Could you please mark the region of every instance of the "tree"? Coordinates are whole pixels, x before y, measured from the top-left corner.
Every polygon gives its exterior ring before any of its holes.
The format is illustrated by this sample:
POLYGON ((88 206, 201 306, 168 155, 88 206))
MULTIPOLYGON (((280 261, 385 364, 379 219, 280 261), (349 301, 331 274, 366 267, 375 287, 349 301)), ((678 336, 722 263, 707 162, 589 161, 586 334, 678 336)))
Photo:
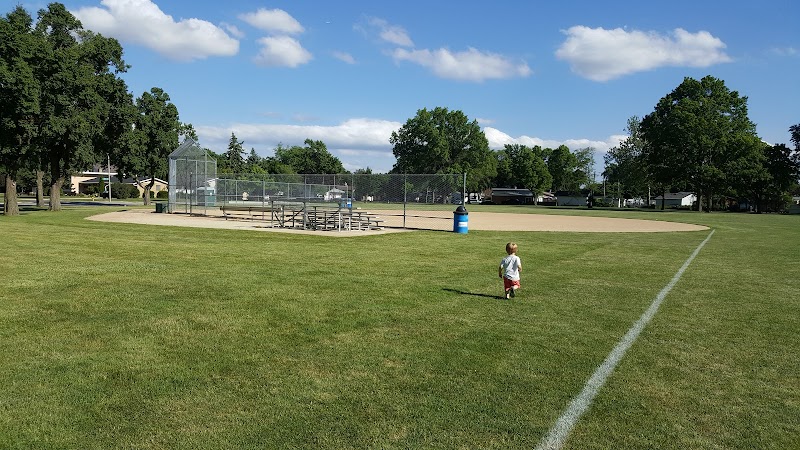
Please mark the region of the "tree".
POLYGON ((579 149, 574 152, 576 160, 576 166, 573 175, 575 181, 574 182, 581 186, 589 187, 594 180, 594 147, 587 147, 579 149))
POLYGON ((495 152, 496 162, 496 175, 493 183, 493 187, 512 187, 516 185, 511 167, 510 157, 505 148, 495 152))
POLYGON ((795 148, 792 157, 792 162, 796 170, 795 175, 795 183, 800 185, 800 124, 797 124, 790 127, 789 131, 791 135, 790 141, 794 144, 795 148))
POLYGON ((191 123, 181 123, 179 129, 179 138, 191 138, 195 142, 199 142, 199 139, 197 135, 196 131, 191 123))
POLYGON ((580 180, 578 175, 579 165, 578 157, 571 152, 567 146, 562 145, 551 151, 547 160, 547 167, 552 177, 552 189, 555 191, 566 191, 577 192, 580 188, 580 180))
POLYGON ((772 146, 766 145, 761 146, 764 152, 763 166, 768 175, 768 182, 765 189, 764 200, 772 204, 773 210, 780 210, 785 206, 784 199, 797 184, 800 179, 800 125, 790 126, 791 140, 795 146, 794 150, 783 144, 777 144, 772 146))
POLYGON ((244 157, 243 142, 238 140, 232 131, 227 150, 227 151, 224 155, 228 172, 234 174, 241 174, 244 170, 244 157))
POLYGON ((116 161, 118 171, 123 178, 134 178, 137 183, 144 193, 144 204, 148 205, 150 201, 150 191, 155 183, 155 178, 166 178, 168 169, 168 156, 178 147, 179 133, 186 128, 180 123, 177 107, 171 102, 168 94, 160 88, 154 87, 148 92, 144 92, 136 101, 136 110, 133 129, 127 136, 127 144, 117 156, 116 161))
POLYGON ((764 166, 769 176, 768 183, 765 190, 764 197, 765 201, 772 203, 775 210, 782 209, 783 205, 783 198, 794 184, 798 182, 798 176, 800 176, 800 161, 797 153, 793 153, 791 149, 783 144, 775 144, 777 145, 761 147, 764 149, 764 166))
POLYGON ((36 125, 40 111, 41 85, 35 75, 35 61, 42 46, 33 33, 32 18, 21 6, 17 6, 14 10, 0 20, 0 166, 4 168, 5 180, 4 215, 19 215, 17 196, 17 178, 20 171, 30 165, 34 148, 33 142, 37 132, 36 125))
POLYGON ((535 197, 551 187, 553 180, 543 158, 543 150, 537 146, 533 148, 518 144, 506 144, 504 149, 498 152, 498 177, 494 185, 504 187, 516 187, 529 189, 533 192, 535 197))
POLYGON ((255 148, 251 148, 251 150, 248 156, 245 161, 246 167, 248 172, 252 173, 253 168, 258 167, 259 170, 264 170, 259 165, 262 159, 256 152, 255 148))
MULTIPOLYGON (((660 100, 652 113, 648 114, 642 121, 642 134, 650 147, 648 161, 652 164, 661 163, 667 174, 662 181, 683 182, 694 189, 698 197, 698 209, 702 210, 703 196, 707 199, 710 207, 714 193, 718 193, 728 185, 724 169, 727 164, 738 159, 755 136, 755 126, 747 117, 747 97, 740 97, 738 92, 728 90, 723 81, 707 75, 699 81, 688 77, 672 92, 660 100)), ((660 167, 656 164, 651 169, 660 167)))
POLYGON ((302 174, 337 174, 346 172, 340 160, 328 152, 324 142, 317 140, 305 139, 305 147, 295 146, 287 148, 279 145, 275 150, 275 158, 278 163, 291 167, 295 173, 302 174))
POLYGON ((619 183, 622 192, 630 197, 643 196, 647 191, 647 170, 644 155, 644 142, 641 132, 641 121, 636 115, 628 118, 626 130, 629 135, 617 146, 610 149, 604 157, 605 168, 603 174, 604 178, 610 183, 619 183))
POLYGON ((495 154, 489 149, 488 141, 476 120, 470 122, 465 114, 459 110, 451 111, 440 106, 430 111, 426 109, 418 110, 416 116, 410 119, 397 131, 393 132, 390 138, 396 160, 392 173, 449 174, 467 173, 467 190, 474 193, 489 186, 497 173, 495 154))
POLYGON ((40 112, 37 144, 45 153, 51 173, 50 210, 57 211, 61 209, 60 194, 65 178, 100 159, 96 146, 108 140, 103 134, 108 130, 109 122, 114 120, 114 104, 128 93, 124 83, 117 75, 128 69, 122 58, 122 48, 117 40, 104 37, 83 29, 80 22, 60 3, 51 3, 46 10, 40 10, 35 32, 43 43, 43 55, 38 61, 36 74, 41 84, 40 112))

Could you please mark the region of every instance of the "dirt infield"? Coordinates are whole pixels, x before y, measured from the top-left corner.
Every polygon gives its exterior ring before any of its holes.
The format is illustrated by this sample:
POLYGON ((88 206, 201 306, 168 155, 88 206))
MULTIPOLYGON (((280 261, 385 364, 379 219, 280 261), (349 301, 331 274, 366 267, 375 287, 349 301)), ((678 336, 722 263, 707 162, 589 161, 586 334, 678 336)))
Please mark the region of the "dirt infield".
MULTIPOLYGON (((707 230, 705 226, 681 223, 635 219, 556 215, 470 212, 468 223, 470 230, 519 231, 592 232, 666 232, 707 230)), ((142 209, 136 209, 101 214, 89 217, 89 220, 112 222, 173 226, 281 232, 312 234, 343 237, 369 235, 407 231, 401 228, 393 228, 402 226, 402 218, 385 216, 385 226, 382 230, 364 231, 312 231, 271 227, 269 222, 257 220, 226 220, 220 216, 193 216, 185 214, 164 214, 142 209)), ((434 214, 441 215, 442 220, 437 222, 437 229, 452 230, 452 216, 452 212, 442 211, 434 214)), ((433 212, 425 211, 418 214, 430 216, 433 212)))

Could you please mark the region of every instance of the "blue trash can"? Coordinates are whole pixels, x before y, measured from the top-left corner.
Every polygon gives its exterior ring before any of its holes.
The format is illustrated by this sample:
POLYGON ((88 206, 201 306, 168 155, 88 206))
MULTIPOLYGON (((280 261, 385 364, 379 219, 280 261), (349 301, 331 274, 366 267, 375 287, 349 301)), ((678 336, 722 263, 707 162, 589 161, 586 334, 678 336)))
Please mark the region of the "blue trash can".
POLYGON ((461 234, 465 234, 468 233, 468 213, 464 206, 460 205, 454 212, 453 232, 461 234))

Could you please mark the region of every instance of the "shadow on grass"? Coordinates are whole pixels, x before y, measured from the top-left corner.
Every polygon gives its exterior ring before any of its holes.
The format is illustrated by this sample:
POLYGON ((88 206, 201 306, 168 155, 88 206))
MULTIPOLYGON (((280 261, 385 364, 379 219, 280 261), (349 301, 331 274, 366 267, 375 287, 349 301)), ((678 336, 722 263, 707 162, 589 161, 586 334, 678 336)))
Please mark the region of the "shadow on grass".
POLYGON ((503 299, 503 296, 498 296, 481 293, 476 293, 464 291, 456 289, 448 288, 443 288, 444 291, 452 292, 458 294, 465 295, 495 299, 503 299))

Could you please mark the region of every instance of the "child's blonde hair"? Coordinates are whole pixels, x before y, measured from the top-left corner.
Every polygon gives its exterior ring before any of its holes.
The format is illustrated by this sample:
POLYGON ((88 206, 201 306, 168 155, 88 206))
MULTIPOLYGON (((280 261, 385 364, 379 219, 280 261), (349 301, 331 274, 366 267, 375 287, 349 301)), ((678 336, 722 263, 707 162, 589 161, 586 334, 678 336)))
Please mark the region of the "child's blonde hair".
POLYGON ((512 242, 508 242, 506 246, 506 250, 507 254, 516 254, 517 250, 518 247, 516 243, 512 242))

